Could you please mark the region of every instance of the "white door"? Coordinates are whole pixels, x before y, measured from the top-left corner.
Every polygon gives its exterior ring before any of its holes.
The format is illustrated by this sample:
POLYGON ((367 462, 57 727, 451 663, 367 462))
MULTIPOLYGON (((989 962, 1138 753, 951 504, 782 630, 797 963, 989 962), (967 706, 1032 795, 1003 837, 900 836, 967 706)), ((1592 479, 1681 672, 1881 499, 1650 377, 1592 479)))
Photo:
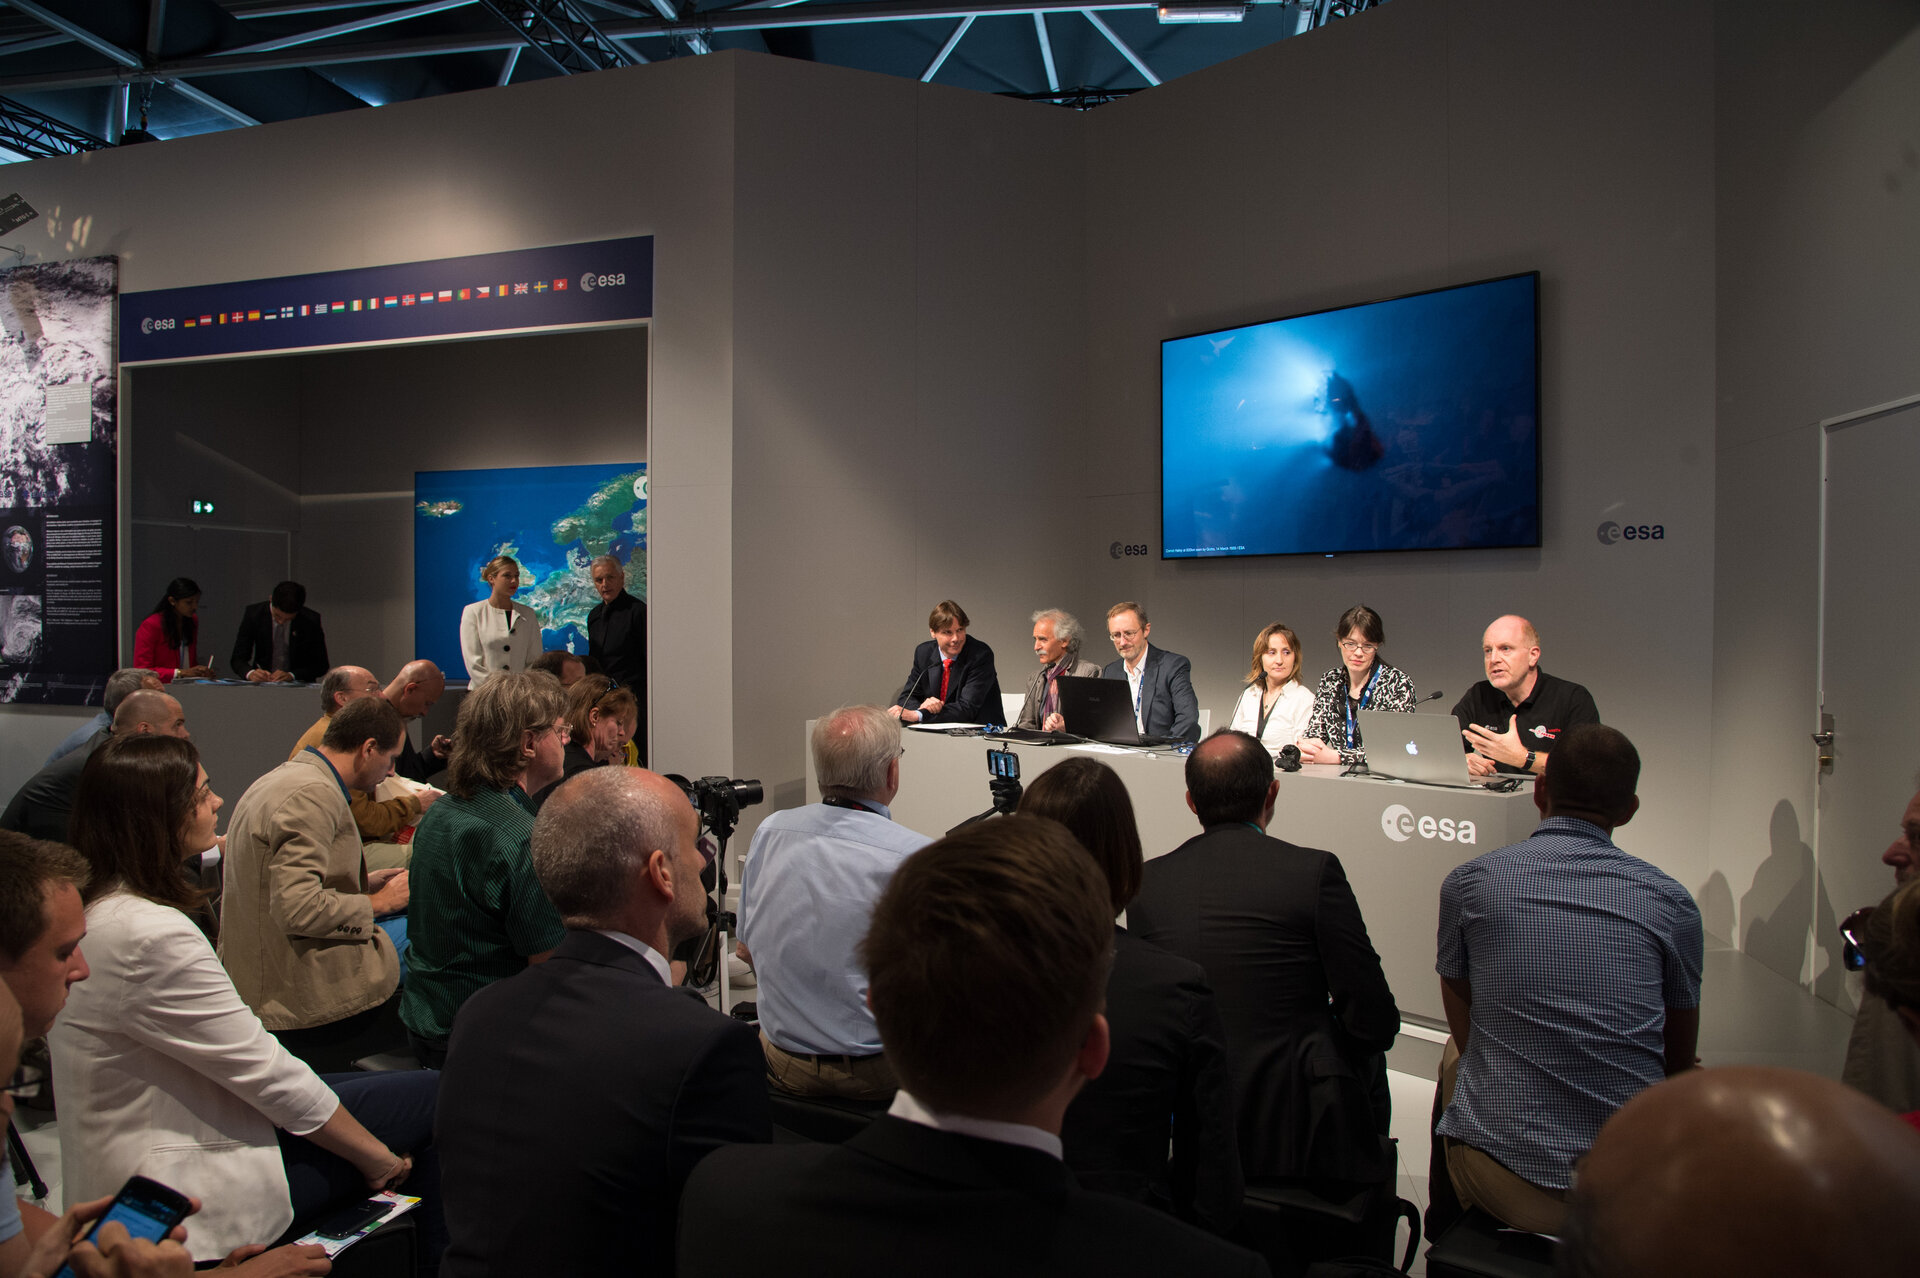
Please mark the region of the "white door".
POLYGON ((1842 976, 1837 922, 1858 906, 1876 903, 1892 888, 1891 872, 1878 858, 1896 834, 1920 770, 1920 569, 1920 498, 1920 402, 1827 428, 1820 709, 1832 720, 1831 764, 1820 769, 1817 856, 1821 894, 1815 906, 1812 985, 1822 997, 1852 1009, 1842 976))

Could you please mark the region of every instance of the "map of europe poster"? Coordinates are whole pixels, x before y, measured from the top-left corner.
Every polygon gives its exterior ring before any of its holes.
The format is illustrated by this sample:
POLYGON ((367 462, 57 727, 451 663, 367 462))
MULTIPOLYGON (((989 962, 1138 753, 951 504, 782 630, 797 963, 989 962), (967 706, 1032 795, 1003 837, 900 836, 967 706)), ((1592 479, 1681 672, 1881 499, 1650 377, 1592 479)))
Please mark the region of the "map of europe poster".
POLYGON ((458 637, 463 607, 489 593, 479 574, 490 559, 510 555, 521 565, 521 585, 513 599, 532 608, 543 620, 543 649, 588 652, 588 614, 599 601, 590 577, 591 560, 611 552, 625 565, 627 592, 646 600, 647 469, 645 463, 425 472, 415 475, 415 652, 436 662, 451 680, 467 677, 458 637))
POLYGON ((117 382, 112 340, 118 283, 116 258, 103 257, 20 266, 0 273, 0 703, 100 704, 106 678, 116 665, 117 382))

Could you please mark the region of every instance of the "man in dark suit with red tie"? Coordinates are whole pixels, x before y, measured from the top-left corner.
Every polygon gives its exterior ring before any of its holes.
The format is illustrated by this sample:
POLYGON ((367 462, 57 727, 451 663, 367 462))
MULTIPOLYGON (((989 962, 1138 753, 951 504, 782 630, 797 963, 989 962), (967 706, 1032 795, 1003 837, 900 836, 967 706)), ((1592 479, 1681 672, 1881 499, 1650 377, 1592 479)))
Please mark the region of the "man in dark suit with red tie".
POLYGON ((616 556, 609 554, 594 559, 591 566, 591 579, 602 601, 588 615, 589 653, 616 684, 632 692, 638 704, 637 729, 633 739, 640 766, 648 763, 647 670, 647 604, 626 591, 624 567, 616 556))
POLYGON ((1005 718, 992 649, 967 634, 969 619, 960 604, 946 599, 935 606, 929 617, 930 639, 916 648, 910 673, 889 713, 905 723, 999 723, 1005 718))
POLYGON ((679 1231, 678 1273, 683 1278, 770 1274, 824 1274, 853 1278, 913 1272, 920 1278, 1021 1278, 1073 1274, 1120 1278, 1257 1278, 1270 1272, 1261 1258, 1143 1204, 1083 1189, 1062 1160, 1061 1125, 1066 1108, 1087 1080, 1102 1073, 1109 1051, 1109 1027, 1102 1013, 1113 941, 1110 891, 1103 875, 1063 825, 1045 818, 1019 815, 969 827, 908 857, 878 902, 862 949, 872 1010, 902 1086, 888 1111, 845 1143, 720 1148, 687 1180, 679 1231))

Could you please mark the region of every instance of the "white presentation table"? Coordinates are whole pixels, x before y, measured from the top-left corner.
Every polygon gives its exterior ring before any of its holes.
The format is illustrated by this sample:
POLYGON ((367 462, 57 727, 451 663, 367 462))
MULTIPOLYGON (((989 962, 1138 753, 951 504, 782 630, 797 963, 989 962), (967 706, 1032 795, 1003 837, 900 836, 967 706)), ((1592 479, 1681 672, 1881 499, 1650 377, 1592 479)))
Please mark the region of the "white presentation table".
MULTIPOLYGON (((1279 773, 1281 787, 1270 833, 1280 839, 1337 853, 1350 881, 1401 1012, 1444 1025, 1434 961, 1439 888, 1447 872, 1479 854, 1529 836, 1539 821, 1529 785, 1507 794, 1341 777, 1338 765, 1309 765, 1296 774, 1279 773)), ((900 792, 891 808, 897 822, 933 837, 992 806, 984 754, 991 741, 910 730, 904 733, 900 792)), ((1147 858, 1163 855, 1201 831, 1185 802, 1184 756, 1170 752, 1109 752, 1103 747, 1015 745, 1025 782, 1070 756, 1090 755, 1112 767, 1129 789, 1147 858)), ((807 750, 807 800, 816 803, 820 794, 807 750)))

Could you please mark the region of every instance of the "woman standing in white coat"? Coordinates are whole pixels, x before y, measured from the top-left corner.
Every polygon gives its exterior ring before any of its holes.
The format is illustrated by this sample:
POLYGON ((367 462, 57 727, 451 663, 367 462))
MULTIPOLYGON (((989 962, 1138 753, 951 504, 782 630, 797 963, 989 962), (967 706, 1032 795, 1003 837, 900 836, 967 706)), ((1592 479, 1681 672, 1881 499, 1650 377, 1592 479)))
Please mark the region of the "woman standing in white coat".
POLYGON ((542 652, 542 620, 533 609, 512 599, 520 584, 520 567, 514 558, 502 554, 487 563, 479 576, 491 587, 489 597, 469 605, 463 610, 460 626, 461 648, 468 674, 470 690, 479 688, 490 675, 502 670, 525 671, 542 652))

